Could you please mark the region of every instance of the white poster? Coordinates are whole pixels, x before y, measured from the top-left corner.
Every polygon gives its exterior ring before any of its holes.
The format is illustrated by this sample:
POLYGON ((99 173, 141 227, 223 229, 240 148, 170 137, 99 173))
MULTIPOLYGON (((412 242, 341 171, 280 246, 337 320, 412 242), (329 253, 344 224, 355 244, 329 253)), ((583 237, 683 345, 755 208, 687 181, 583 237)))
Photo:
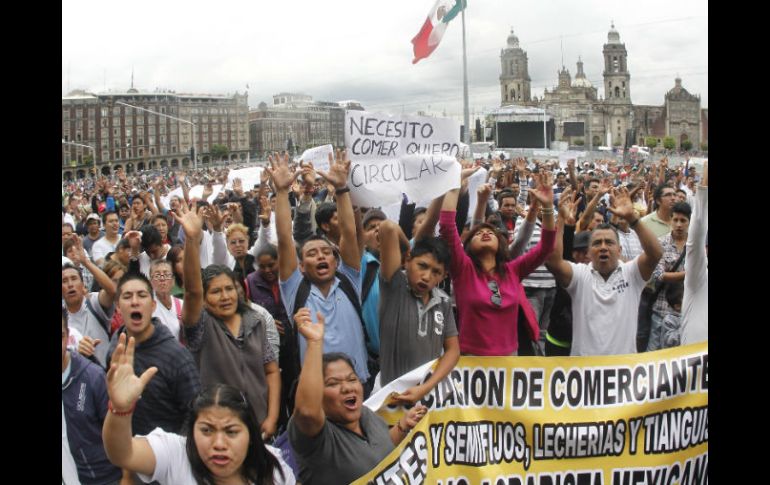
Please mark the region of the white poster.
POLYGON ((232 184, 235 178, 240 178, 242 182, 243 191, 248 191, 260 184, 260 178, 263 168, 261 167, 249 167, 235 170, 231 170, 228 174, 227 182, 224 187, 228 190, 232 190, 232 184))
POLYGON ((352 110, 345 113, 345 144, 352 164, 349 183, 353 203, 360 206, 371 207, 386 206, 400 202, 402 192, 412 199, 423 200, 441 195, 447 191, 460 186, 460 164, 455 160, 460 151, 459 122, 450 119, 408 116, 396 116, 352 110))
MULTIPOLYGON (((183 197, 183 192, 181 187, 177 187, 165 196, 161 196, 161 201, 166 208, 170 210, 170 200, 172 196, 178 196, 181 200, 183 197)), ((204 187, 203 185, 197 185, 189 188, 189 198, 199 198, 202 196, 204 187)), ((211 196, 207 199, 209 203, 213 203, 217 196, 222 191, 224 186, 220 184, 212 185, 213 192, 211 196)))
POLYGON ((567 169, 567 163, 569 159, 574 159, 576 162, 576 166, 577 168, 577 163, 580 159, 584 159, 586 156, 586 152, 582 151, 581 152, 577 151, 568 151, 563 153, 559 154, 559 166, 563 169, 567 169))
POLYGON ((328 172, 330 168, 328 158, 330 153, 334 158, 334 150, 331 144, 325 145, 305 150, 302 154, 300 158, 305 164, 312 163, 315 170, 321 170, 325 172, 328 172))

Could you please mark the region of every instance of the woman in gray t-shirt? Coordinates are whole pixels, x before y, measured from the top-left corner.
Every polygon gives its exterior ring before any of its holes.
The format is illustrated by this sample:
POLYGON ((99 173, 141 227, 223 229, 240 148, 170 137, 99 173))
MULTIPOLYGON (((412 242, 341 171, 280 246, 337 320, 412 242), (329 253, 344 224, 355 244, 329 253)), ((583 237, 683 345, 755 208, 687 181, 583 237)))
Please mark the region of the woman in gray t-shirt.
POLYGON ((427 407, 420 405, 415 406, 390 429, 382 419, 363 405, 363 387, 355 372, 353 364, 347 355, 340 353, 323 354, 324 318, 320 313, 316 313, 317 323, 312 323, 310 310, 302 307, 293 318, 298 330, 306 339, 308 344, 296 394, 296 406, 288 427, 289 439, 300 469, 299 478, 302 485, 325 484, 347 484, 375 468, 406 436, 427 412, 427 407))

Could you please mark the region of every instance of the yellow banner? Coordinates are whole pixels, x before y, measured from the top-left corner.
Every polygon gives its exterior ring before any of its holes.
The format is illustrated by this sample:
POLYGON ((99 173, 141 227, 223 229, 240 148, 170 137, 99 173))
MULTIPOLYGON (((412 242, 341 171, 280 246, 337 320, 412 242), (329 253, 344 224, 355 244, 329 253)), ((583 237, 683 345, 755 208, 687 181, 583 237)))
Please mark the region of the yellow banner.
MULTIPOLYGON (((708 482, 708 344, 703 343, 640 354, 594 357, 461 357, 454 371, 421 401, 431 409, 415 428, 373 471, 355 481, 355 485, 415 484, 468 485, 579 485, 701 484, 708 482)), ((378 412, 391 425, 403 415, 403 408, 384 406, 378 412)))

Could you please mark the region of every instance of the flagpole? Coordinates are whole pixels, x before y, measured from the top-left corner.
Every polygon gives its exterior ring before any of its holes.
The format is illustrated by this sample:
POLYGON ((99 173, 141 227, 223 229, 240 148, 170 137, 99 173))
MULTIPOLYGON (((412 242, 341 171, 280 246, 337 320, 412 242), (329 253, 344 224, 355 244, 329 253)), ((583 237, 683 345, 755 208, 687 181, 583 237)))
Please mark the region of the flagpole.
MULTIPOLYGON (((463 8, 461 12, 462 18, 462 23, 463 55, 463 91, 464 113, 464 123, 465 129, 464 133, 465 143, 469 145, 471 143, 469 119, 468 81, 467 70, 466 41, 465 18, 465 8, 463 8)), ((465 3, 465 0, 459 0, 462 1, 465 3)))

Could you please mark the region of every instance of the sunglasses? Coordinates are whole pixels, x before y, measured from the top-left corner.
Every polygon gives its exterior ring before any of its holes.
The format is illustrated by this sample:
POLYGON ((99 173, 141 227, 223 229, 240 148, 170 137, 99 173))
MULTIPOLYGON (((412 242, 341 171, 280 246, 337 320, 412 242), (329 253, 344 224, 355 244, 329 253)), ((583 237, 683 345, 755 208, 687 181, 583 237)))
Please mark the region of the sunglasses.
POLYGON ((491 298, 491 302, 496 306, 500 307, 502 303, 502 299, 497 282, 493 280, 487 282, 488 287, 492 293, 491 298))

